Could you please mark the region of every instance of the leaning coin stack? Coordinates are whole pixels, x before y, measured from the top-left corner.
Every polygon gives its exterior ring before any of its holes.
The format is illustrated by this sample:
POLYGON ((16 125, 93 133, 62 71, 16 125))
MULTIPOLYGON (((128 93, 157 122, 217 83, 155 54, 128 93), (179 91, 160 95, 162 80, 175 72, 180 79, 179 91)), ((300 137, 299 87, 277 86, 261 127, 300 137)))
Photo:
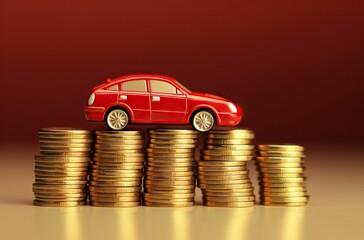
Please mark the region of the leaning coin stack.
POLYGON ((195 189, 195 150, 198 140, 198 135, 196 131, 187 130, 159 129, 157 130, 149 130, 149 142, 147 150, 147 156, 144 186, 143 200, 145 206, 164 207, 185 207, 194 205, 195 189))
POLYGON ((145 156, 144 155, 144 135, 142 131, 96 131, 93 161, 91 169, 89 188, 90 200, 90 205, 102 207, 132 207, 141 205, 141 189, 145 156))
POLYGON ((211 131, 205 134, 205 145, 202 151, 201 160, 197 162, 197 169, 198 185, 202 191, 204 205, 214 207, 247 207, 255 205, 254 189, 250 180, 247 167, 247 161, 253 160, 254 146, 250 144, 254 136, 253 131, 242 129, 234 130, 221 130, 211 131))
POLYGON ((304 149, 302 146, 292 145, 257 145, 257 152, 256 163, 259 174, 258 180, 261 188, 260 195, 261 203, 265 205, 278 206, 299 206, 307 204, 309 198, 307 194, 306 188, 303 161, 304 156, 304 149))
POLYGON ((41 206, 78 206, 85 205, 87 196, 87 180, 93 137, 93 132, 85 130, 60 128, 44 128, 39 131, 40 155, 35 155, 35 182, 33 185, 33 191, 35 196, 34 205, 41 206))

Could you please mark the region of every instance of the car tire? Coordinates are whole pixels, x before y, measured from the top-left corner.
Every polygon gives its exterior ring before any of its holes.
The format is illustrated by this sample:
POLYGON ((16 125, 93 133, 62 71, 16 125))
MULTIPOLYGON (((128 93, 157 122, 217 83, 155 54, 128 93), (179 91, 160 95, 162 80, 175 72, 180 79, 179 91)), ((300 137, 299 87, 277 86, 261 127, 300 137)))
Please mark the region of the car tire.
POLYGON ((197 112, 196 112, 193 117, 192 120, 192 124, 195 129, 200 132, 205 132, 209 131, 213 127, 215 123, 215 119, 214 115, 211 111, 205 110, 201 110, 197 112))
POLYGON ((119 108, 113 109, 107 113, 105 120, 106 124, 109 129, 112 130, 116 131, 124 129, 128 124, 129 122, 129 117, 128 113, 125 110, 119 108))

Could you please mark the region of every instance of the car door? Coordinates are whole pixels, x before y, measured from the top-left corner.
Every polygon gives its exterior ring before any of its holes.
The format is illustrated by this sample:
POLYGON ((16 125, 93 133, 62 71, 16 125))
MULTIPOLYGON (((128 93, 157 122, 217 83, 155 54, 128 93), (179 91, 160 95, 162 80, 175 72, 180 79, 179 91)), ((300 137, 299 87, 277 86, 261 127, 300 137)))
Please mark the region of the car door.
POLYGON ((120 83, 121 88, 119 92, 119 105, 125 105, 129 107, 133 113, 133 117, 132 121, 142 123, 146 122, 146 123, 150 121, 151 117, 150 94, 147 89, 147 83, 145 79, 138 79, 134 80, 127 80, 120 83))
POLYGON ((184 123, 185 121, 187 105, 187 98, 185 94, 181 91, 174 85, 168 81, 159 80, 155 80, 151 79, 149 83, 151 94, 151 116, 152 122, 159 123, 167 123, 171 124, 176 123, 184 123))

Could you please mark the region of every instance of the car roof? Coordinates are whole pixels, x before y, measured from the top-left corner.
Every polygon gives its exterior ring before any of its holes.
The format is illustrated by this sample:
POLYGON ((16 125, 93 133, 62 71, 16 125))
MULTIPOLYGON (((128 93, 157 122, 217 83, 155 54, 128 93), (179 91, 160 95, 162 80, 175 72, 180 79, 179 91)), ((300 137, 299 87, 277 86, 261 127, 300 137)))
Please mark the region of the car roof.
POLYGON ((134 75, 129 75, 118 77, 114 79, 110 79, 109 81, 111 82, 118 81, 130 80, 137 79, 145 78, 146 79, 158 79, 162 80, 175 81, 175 79, 171 77, 163 75, 151 74, 132 74, 134 75))

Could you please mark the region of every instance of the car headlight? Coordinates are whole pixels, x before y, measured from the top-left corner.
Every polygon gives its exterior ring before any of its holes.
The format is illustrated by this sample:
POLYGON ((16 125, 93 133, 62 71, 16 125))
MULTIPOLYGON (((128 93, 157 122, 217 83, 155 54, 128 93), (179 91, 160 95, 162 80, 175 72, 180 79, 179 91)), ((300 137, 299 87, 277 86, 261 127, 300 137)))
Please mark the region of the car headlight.
POLYGON ((237 108, 233 103, 229 102, 228 105, 229 108, 232 113, 237 113, 237 108))
POLYGON ((94 102, 95 98, 95 94, 93 93, 92 93, 89 98, 88 101, 88 105, 92 105, 94 102))

